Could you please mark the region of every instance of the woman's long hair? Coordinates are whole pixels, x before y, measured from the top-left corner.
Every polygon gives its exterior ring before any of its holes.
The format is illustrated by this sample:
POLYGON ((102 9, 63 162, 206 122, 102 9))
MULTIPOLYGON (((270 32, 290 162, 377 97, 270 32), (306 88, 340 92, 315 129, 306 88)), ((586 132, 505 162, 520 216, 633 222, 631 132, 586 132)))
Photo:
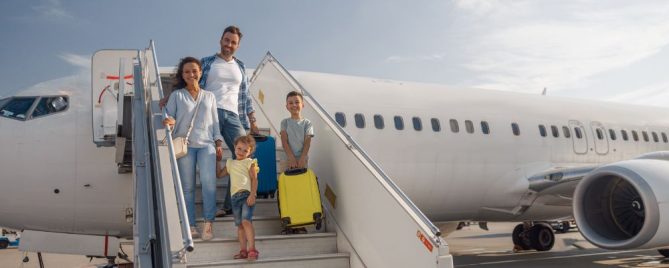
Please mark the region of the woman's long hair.
POLYGON ((196 63, 200 69, 201 72, 202 70, 202 66, 201 62, 197 59, 189 56, 190 57, 185 57, 181 59, 178 65, 177 71, 175 75, 175 89, 185 88, 186 87, 186 83, 184 79, 183 78, 183 69, 185 64, 190 63, 196 63))

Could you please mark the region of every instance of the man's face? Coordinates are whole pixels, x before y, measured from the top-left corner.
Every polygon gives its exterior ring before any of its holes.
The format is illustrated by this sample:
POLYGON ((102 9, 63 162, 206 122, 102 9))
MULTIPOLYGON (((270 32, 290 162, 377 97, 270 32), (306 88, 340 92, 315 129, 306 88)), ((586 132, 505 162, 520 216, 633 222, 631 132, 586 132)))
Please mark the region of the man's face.
POLYGON ((221 54, 224 56, 230 56, 234 55, 234 54, 239 47, 240 38, 237 34, 229 33, 231 32, 226 32, 223 36, 223 37, 220 41, 221 50, 221 54))

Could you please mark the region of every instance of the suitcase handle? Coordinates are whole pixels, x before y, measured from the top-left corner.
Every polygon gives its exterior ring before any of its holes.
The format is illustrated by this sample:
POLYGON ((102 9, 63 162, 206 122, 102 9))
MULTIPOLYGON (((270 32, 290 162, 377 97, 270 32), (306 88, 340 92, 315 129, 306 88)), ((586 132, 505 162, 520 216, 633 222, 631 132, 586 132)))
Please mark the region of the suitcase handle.
POLYGON ((307 172, 307 169, 305 168, 301 168, 297 169, 290 169, 285 171, 284 174, 287 175, 291 176, 303 174, 307 172))
POLYGON ((263 142, 267 140, 269 138, 265 135, 259 134, 253 134, 253 138, 254 138, 256 142, 263 142))

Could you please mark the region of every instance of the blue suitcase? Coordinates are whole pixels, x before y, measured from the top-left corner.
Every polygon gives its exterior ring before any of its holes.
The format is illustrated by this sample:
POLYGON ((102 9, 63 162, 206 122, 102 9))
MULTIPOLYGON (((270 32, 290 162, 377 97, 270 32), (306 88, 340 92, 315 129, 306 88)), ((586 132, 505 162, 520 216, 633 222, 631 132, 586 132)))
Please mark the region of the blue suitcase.
POLYGON ((259 197, 264 198, 270 197, 274 198, 277 187, 277 176, 276 151, 275 138, 271 136, 259 135, 253 135, 256 142, 256 148, 254 156, 258 161, 258 165, 260 170, 258 176, 258 188, 257 193, 259 197))

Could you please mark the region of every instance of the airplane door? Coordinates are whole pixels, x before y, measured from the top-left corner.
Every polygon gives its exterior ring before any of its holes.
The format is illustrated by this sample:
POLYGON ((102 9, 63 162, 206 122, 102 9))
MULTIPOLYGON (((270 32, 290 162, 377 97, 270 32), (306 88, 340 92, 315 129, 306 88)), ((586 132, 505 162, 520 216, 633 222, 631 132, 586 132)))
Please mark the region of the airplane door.
POLYGON ((132 94, 133 72, 133 61, 138 55, 138 50, 100 50, 95 53, 92 58, 92 77, 91 82, 92 90, 91 99, 93 107, 93 142, 99 146, 114 146, 118 130, 117 125, 122 125, 122 116, 119 116, 119 108, 123 104, 124 96, 132 94))
POLYGON ((595 147, 597 154, 604 155, 608 153, 609 149, 608 138, 606 134, 606 130, 600 122, 591 122, 591 128, 593 135, 594 139, 595 147))
POLYGON ((587 154, 588 150, 588 146, 587 137, 584 126, 582 123, 576 120, 569 120, 569 126, 573 133, 572 137, 573 145, 573 149, 576 154, 587 154))

